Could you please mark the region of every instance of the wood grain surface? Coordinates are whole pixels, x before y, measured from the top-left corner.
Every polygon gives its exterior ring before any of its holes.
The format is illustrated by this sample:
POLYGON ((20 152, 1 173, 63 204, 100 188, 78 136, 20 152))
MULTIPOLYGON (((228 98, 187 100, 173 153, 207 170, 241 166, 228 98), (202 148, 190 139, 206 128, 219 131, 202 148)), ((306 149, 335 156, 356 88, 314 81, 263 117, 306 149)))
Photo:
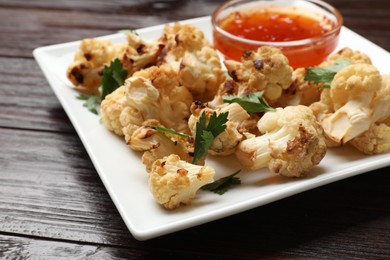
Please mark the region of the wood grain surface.
MULTIPOLYGON (((187 1, 91 0, 46 1, 42 0, 0 0, 0 259, 145 259, 166 257, 184 259, 214 258, 233 259, 285 258, 290 259, 390 259, 390 188, 389 167, 367 173, 305 192, 246 212, 151 240, 141 242, 134 239, 126 227, 100 179, 72 125, 32 56, 32 49, 42 46, 109 34, 125 28, 140 28, 173 21, 208 15, 223 1, 191 0, 187 1)), ((331 0, 326 1, 340 9, 344 17, 345 25, 388 51, 390 50, 390 2, 386 0, 331 0)))

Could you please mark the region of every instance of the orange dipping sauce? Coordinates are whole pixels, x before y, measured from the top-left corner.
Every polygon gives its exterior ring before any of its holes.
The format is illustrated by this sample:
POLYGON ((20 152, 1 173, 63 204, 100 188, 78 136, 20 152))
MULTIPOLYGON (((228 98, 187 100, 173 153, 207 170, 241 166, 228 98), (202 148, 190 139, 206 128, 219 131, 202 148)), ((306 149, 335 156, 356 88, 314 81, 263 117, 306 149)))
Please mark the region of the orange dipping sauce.
POLYGON ((320 63, 336 48, 338 41, 338 35, 332 35, 331 32, 336 26, 331 20, 324 15, 305 14, 305 12, 295 7, 274 7, 240 11, 235 11, 218 21, 218 25, 221 29, 230 34, 244 39, 241 41, 233 37, 229 37, 225 34, 222 34, 213 28, 214 46, 217 49, 224 55, 226 59, 232 59, 240 61, 244 51, 249 50, 254 50, 263 45, 267 45, 272 46, 272 43, 284 43, 308 39, 308 40, 299 44, 295 42, 294 45, 278 46, 289 59, 290 64, 293 68, 314 66, 320 63), (259 45, 253 41, 270 42, 259 45))

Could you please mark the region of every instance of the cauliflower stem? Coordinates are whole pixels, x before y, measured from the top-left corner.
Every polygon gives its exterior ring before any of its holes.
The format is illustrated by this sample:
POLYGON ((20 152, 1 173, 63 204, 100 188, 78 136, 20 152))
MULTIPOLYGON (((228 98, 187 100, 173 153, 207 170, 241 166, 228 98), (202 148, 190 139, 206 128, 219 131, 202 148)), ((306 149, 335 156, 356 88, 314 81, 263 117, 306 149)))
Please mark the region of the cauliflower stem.
POLYGON ((253 170, 268 167, 272 172, 289 177, 300 177, 305 175, 316 165, 320 162, 325 155, 326 151, 325 139, 322 128, 318 124, 312 111, 308 107, 299 105, 283 108, 277 108, 275 112, 268 112, 258 121, 258 127, 262 135, 246 139, 239 144, 236 153, 238 160, 247 168, 253 170))

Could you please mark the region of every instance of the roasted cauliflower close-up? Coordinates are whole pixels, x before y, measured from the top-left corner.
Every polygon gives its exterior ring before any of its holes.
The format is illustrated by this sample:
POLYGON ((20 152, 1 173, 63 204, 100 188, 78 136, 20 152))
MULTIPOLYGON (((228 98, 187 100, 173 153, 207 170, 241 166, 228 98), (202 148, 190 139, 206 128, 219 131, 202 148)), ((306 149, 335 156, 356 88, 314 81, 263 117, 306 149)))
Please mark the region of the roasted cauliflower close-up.
POLYGON ((157 160, 153 163, 151 171, 149 175, 149 187, 156 201, 168 209, 174 209, 178 207, 182 204, 189 204, 195 197, 198 190, 203 186, 214 181, 215 170, 209 166, 201 166, 182 161, 178 155, 173 154, 157 160))
POLYGON ((128 76, 131 76, 136 71, 155 64, 157 57, 160 52, 161 48, 160 44, 156 41, 149 43, 145 41, 135 34, 133 33, 127 33, 127 43, 120 43, 116 44, 111 41, 102 39, 84 39, 80 44, 79 48, 75 54, 74 61, 67 69, 67 76, 74 86, 81 91, 91 94, 95 94, 99 92, 98 87, 100 85, 102 78, 104 66, 109 66, 111 61, 117 58, 121 61, 124 69, 128 72, 128 76))
POLYGON ((225 75, 222 69, 220 60, 216 50, 212 48, 210 43, 204 36, 203 32, 193 25, 181 23, 175 23, 172 25, 166 25, 162 35, 159 40, 164 47, 158 60, 158 64, 169 64, 178 74, 179 83, 189 89, 195 100, 199 100, 203 102, 211 100, 218 90, 219 85, 225 80, 225 75))
POLYGON ((280 49, 265 46, 257 49, 257 51, 246 51, 243 55, 240 62, 229 60, 225 60, 224 62, 229 74, 237 86, 233 87, 234 93, 225 93, 232 95, 245 96, 253 92, 264 91, 264 96, 267 101, 271 102, 277 100, 281 95, 283 90, 288 88, 292 82, 292 74, 293 70, 288 61, 287 57, 282 53, 280 49))
POLYGON ((382 85, 382 79, 380 73, 373 65, 367 64, 352 64, 339 71, 335 76, 331 84, 329 91, 322 94, 327 95, 327 104, 313 104, 316 110, 317 117, 327 136, 336 143, 342 144, 346 143, 369 129, 372 124, 371 116, 377 104, 373 102, 382 85))
MULTIPOLYGON (((282 94, 280 98, 272 103, 273 106, 278 107, 282 107, 294 105, 304 105, 308 106, 320 100, 320 97, 323 89, 322 88, 323 84, 319 83, 316 83, 306 79, 307 73, 307 68, 298 68, 293 71, 292 78, 292 84, 288 88, 284 89, 282 94)), ((326 69, 333 66, 339 62, 346 62, 352 64, 360 63, 367 64, 371 64, 370 58, 365 54, 359 51, 350 49, 346 47, 340 50, 334 54, 330 56, 327 60, 316 66, 317 67, 326 69)))
POLYGON ((236 155, 239 161, 247 168, 253 170, 268 167, 270 171, 288 177, 301 177, 306 175, 315 165, 319 164, 325 155, 327 150, 323 130, 317 122, 313 112, 306 106, 299 105, 282 108, 277 108, 275 112, 269 111, 258 121, 258 127, 262 135, 255 137, 249 138, 241 142, 237 148, 236 155))
POLYGON ((130 148, 136 151, 144 152, 142 156, 142 162, 146 167, 147 172, 150 172, 153 162, 171 154, 176 154, 183 160, 189 162, 193 161, 193 148, 192 139, 188 137, 171 134, 168 132, 158 131, 156 127, 161 127, 167 129, 154 119, 144 121, 142 126, 135 130, 127 142, 130 148))
POLYGON ((100 84, 103 72, 104 65, 108 65, 112 60, 121 56, 124 52, 126 48, 126 43, 116 44, 108 40, 100 39, 84 39, 81 43, 74 57, 74 61, 67 69, 66 75, 75 87, 82 92, 94 94, 98 93, 98 87, 100 84))
POLYGON ((371 125, 369 129, 351 140, 350 143, 356 148, 362 152, 366 154, 377 154, 384 153, 390 150, 390 74, 385 74, 387 75, 382 75, 382 84, 380 89, 372 101, 374 108, 371 118, 371 125))
POLYGON ((119 58, 123 65, 123 67, 128 73, 128 78, 132 75, 137 71, 151 66, 156 64, 158 55, 160 54, 162 47, 160 43, 156 40, 149 43, 145 41, 136 34, 134 33, 127 33, 126 37, 128 43, 125 50, 119 58))
POLYGON ((109 130, 113 132, 119 136, 123 136, 122 125, 120 121, 120 117, 122 112, 126 106, 126 98, 125 89, 123 85, 110 94, 106 96, 106 97, 101 103, 101 114, 103 123, 109 130))
POLYGON ((365 64, 372 64, 371 59, 365 54, 357 50, 352 50, 351 48, 345 47, 329 57, 326 61, 322 62, 319 66, 321 67, 325 67, 331 65, 340 60, 347 60, 352 64, 362 63, 365 64))
POLYGON ((316 83, 305 80, 305 76, 308 74, 305 68, 298 68, 293 71, 292 76, 292 83, 288 88, 284 89, 280 97, 276 101, 272 102, 272 106, 278 107, 282 107, 298 105, 303 105, 308 106, 315 102, 319 101, 321 93, 321 85, 316 83))
POLYGON ((226 155, 233 154, 238 144, 242 141, 244 137, 242 133, 246 131, 244 122, 251 116, 237 103, 233 103, 215 110, 211 108, 207 107, 202 103, 198 102, 194 102, 191 107, 191 115, 188 121, 189 128, 195 139, 196 135, 196 124, 199 120, 202 113, 206 114, 207 121, 209 120, 211 115, 215 112, 218 114, 228 112, 228 120, 226 124, 226 129, 214 139, 209 149, 209 153, 213 155, 226 155))
POLYGON ((139 71, 125 81, 126 102, 127 106, 121 114, 120 119, 126 140, 131 136, 135 128, 142 125, 142 122, 148 119, 156 119, 163 125, 168 128, 172 128, 178 132, 189 133, 187 121, 190 116, 190 108, 193 98, 188 89, 180 85, 176 74, 170 66, 154 66, 149 68, 139 71))

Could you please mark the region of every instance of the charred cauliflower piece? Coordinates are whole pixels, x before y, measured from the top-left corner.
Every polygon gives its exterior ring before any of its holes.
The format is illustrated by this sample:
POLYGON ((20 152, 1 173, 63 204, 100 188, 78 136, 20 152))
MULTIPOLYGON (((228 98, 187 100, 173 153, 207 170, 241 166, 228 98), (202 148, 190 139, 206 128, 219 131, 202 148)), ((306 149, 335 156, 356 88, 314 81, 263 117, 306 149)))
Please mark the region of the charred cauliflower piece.
POLYGON ((218 90, 219 85, 225 80, 225 75, 222 70, 220 61, 214 49, 209 47, 205 47, 194 53, 189 53, 184 56, 180 64, 179 74, 179 78, 182 85, 188 88, 196 100, 205 101, 209 101, 213 99, 218 90))
POLYGON ((355 50, 355 51, 349 48, 344 48, 342 49, 336 53, 330 56, 328 60, 320 64, 321 67, 325 67, 331 65, 332 65, 337 61, 343 59, 347 59, 350 63, 355 64, 359 63, 368 64, 372 64, 371 59, 365 54, 355 50))
MULTIPOLYGON (((320 101, 321 90, 322 84, 317 84, 313 82, 307 81, 305 79, 307 72, 305 68, 297 68, 293 73, 293 81, 289 88, 285 89, 282 95, 276 102, 272 103, 273 106, 278 107, 282 107, 294 105, 304 105, 308 106, 315 102, 320 101)), ((360 63, 367 64, 371 64, 370 58, 366 55, 358 51, 354 51, 349 48, 344 48, 329 57, 330 58, 317 66, 320 67, 325 68, 329 66, 333 66, 337 62, 341 60, 348 60, 352 64, 360 63)))
POLYGON ((247 139, 241 142, 236 151, 236 156, 243 165, 249 169, 253 170, 268 167, 272 172, 289 177, 301 177, 308 173, 315 165, 319 164, 322 159, 325 155, 327 149, 322 129, 317 122, 315 117, 309 107, 299 105, 283 108, 277 108, 275 112, 268 112, 258 121, 258 128, 263 135, 247 139))
POLYGON ((279 99, 274 102, 272 102, 272 106, 277 107, 282 107, 298 105, 303 105, 308 106, 315 102, 319 101, 321 93, 321 86, 312 82, 306 81, 305 77, 307 73, 305 68, 299 68, 294 70, 292 76, 292 83, 287 89, 283 90, 283 92, 279 99))
POLYGON ((130 76, 136 71, 155 63, 160 50, 160 46, 158 42, 147 43, 135 34, 129 33, 127 37, 128 44, 123 43, 115 44, 111 41, 99 39, 84 39, 81 43, 75 55, 73 64, 70 65, 67 70, 67 76, 74 86, 80 90, 88 93, 97 94, 102 77, 104 66, 109 65, 111 61, 117 58, 123 63, 123 67, 128 71, 128 76, 130 76))
POLYGON ((226 124, 226 129, 214 139, 209 149, 209 153, 213 155, 226 155, 233 154, 237 146, 244 137, 242 134, 242 132, 246 131, 243 124, 250 116, 239 104, 233 103, 215 110, 207 107, 203 103, 195 102, 191 107, 192 114, 188 122, 189 127, 192 134, 195 139, 196 135, 196 124, 203 112, 206 114, 207 122, 212 114, 215 112, 218 114, 225 112, 228 112, 228 121, 226 124))
POLYGON ((199 166, 180 160, 180 156, 172 154, 154 162, 149 177, 149 187, 156 201, 168 209, 174 209, 178 207, 182 204, 189 204, 195 197, 198 190, 206 184, 213 182, 213 180, 215 173, 214 169, 208 166, 199 166))
POLYGON ((390 74, 382 76, 382 82, 381 89, 377 93, 372 103, 374 107, 373 112, 371 118, 371 125, 369 129, 365 132, 351 140, 350 143, 355 147, 362 152, 366 154, 377 154, 387 152, 390 148, 390 74))
POLYGON ((84 39, 81 43, 75 55, 73 63, 68 68, 66 73, 68 78, 78 90, 96 95, 98 92, 97 88, 100 84, 104 65, 108 65, 112 60, 120 56, 126 50, 126 44, 120 44, 116 45, 110 41, 99 39, 84 39))
POLYGON ((137 71, 155 64, 158 56, 160 53, 162 46, 158 41, 154 41, 150 43, 148 43, 141 39, 140 37, 133 33, 128 33, 127 38, 128 44, 123 54, 119 57, 123 65, 123 68, 128 71, 128 77, 132 75, 137 71))
POLYGON ((378 154, 387 152, 390 148, 390 124, 382 123, 378 123, 380 124, 375 124, 368 130, 350 141, 350 144, 365 154, 378 154))
POLYGON ((225 80, 225 75, 222 70, 220 61, 216 51, 211 46, 211 45, 205 38, 202 31, 192 25, 176 23, 175 24, 166 26, 162 36, 159 40, 164 47, 159 58, 159 64, 170 64, 178 74, 180 84, 189 89, 195 100, 199 100, 203 102, 211 100, 218 90, 219 85, 225 80))
POLYGON ((335 76, 330 88, 328 92, 322 93, 327 96, 327 104, 313 104, 318 118, 327 136, 336 143, 342 144, 346 143, 369 129, 372 123, 373 106, 377 106, 373 102, 378 90, 381 88, 382 82, 381 76, 378 71, 374 66, 367 64, 352 64, 339 71, 335 76))
MULTIPOLYGON (((230 90, 226 94, 232 94, 240 96, 245 96, 252 92, 264 91, 264 96, 267 101, 273 101, 278 99, 281 95, 283 90, 288 88, 292 82, 292 69, 288 62, 288 60, 279 49, 270 47, 260 47, 256 52, 252 51, 246 51, 243 55, 240 62, 229 60, 224 61, 224 63, 227 68, 229 74, 235 83, 231 82, 230 90)), ((229 90, 229 86, 223 85, 224 89, 229 90)))
POLYGON ((152 128, 155 126, 159 126, 160 125, 158 121, 154 119, 150 119, 143 122, 143 125, 136 129, 128 140, 126 140, 127 143, 133 150, 138 151, 147 151, 153 149, 154 149, 160 146, 160 142, 161 137, 157 134, 159 133, 156 129, 152 128))
POLYGON ((139 71, 125 81, 126 103, 127 107, 125 107, 120 116, 120 120, 126 140, 128 140, 136 129, 147 119, 156 119, 163 125, 168 128, 172 128, 178 132, 189 133, 187 122, 190 115, 190 108, 192 101, 192 96, 187 88, 180 86, 177 78, 177 74, 168 66, 155 66, 139 71))
POLYGON ((119 136, 123 136, 122 125, 120 121, 120 116, 123 110, 126 105, 126 100, 125 89, 123 85, 110 94, 104 99, 101 104, 101 112, 102 120, 105 126, 111 131, 112 131, 119 136))
POLYGON ((183 160, 188 162, 192 162, 193 147, 188 138, 175 135, 167 133, 163 133, 153 128, 153 126, 157 126, 164 127, 156 120, 152 119, 144 122, 142 126, 135 130, 127 142, 130 148, 134 150, 144 152, 142 156, 142 161, 145 166, 147 171, 150 172, 152 167, 153 162, 171 154, 176 154, 183 160))
POLYGON ((380 89, 377 91, 372 103, 373 109, 373 113, 371 119, 372 122, 382 122, 384 121, 389 122, 390 112, 390 74, 385 74, 387 75, 382 75, 382 83, 380 89))

